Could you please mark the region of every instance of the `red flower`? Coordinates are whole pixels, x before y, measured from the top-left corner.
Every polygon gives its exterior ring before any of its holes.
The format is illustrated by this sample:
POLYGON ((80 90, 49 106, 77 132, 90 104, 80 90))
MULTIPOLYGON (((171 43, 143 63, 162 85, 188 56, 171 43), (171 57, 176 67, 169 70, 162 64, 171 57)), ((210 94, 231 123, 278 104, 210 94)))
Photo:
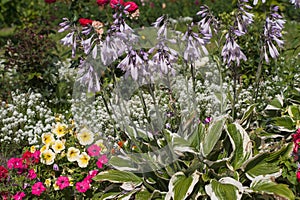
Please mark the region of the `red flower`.
POLYGON ((0 182, 5 180, 8 176, 8 171, 4 166, 0 166, 0 182))
POLYGON ((105 5, 109 3, 109 0, 97 0, 97 4, 100 6, 101 6, 105 5))
POLYGON ((45 3, 52 4, 50 3, 55 3, 57 1, 55 0, 45 0, 45 3))
POLYGON ((138 5, 134 2, 133 2, 129 1, 131 2, 127 2, 124 4, 124 8, 125 7, 129 6, 128 7, 126 10, 131 13, 135 12, 138 8, 138 5))
POLYGON ((111 8, 115 9, 116 7, 117 9, 118 5, 123 5, 124 7, 124 1, 122 0, 111 0, 110 3, 111 8))
POLYGON ((93 21, 94 20, 84 18, 80 18, 79 21, 79 23, 83 26, 87 26, 89 23, 91 25, 93 21))
POLYGON ((30 151, 27 151, 23 153, 22 158, 22 159, 26 165, 30 165, 31 164, 31 160, 32 154, 30 151))
POLYGON ((300 182, 300 169, 298 172, 297 170, 296 177, 297 177, 297 181, 300 182))

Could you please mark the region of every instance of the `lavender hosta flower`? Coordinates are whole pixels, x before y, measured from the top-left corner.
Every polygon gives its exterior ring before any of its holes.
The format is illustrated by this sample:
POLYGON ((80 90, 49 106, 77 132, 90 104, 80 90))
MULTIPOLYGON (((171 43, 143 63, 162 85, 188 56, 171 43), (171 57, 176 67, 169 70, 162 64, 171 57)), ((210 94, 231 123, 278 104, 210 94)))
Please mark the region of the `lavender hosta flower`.
POLYGON ((273 59, 276 59, 279 55, 279 53, 274 43, 272 42, 276 41, 275 42, 279 48, 283 48, 284 41, 282 39, 282 30, 284 27, 285 20, 282 19, 282 16, 277 13, 278 9, 278 7, 277 6, 273 7, 272 12, 266 19, 265 25, 264 28, 264 35, 265 45, 263 46, 264 56, 267 63, 269 63, 268 51, 270 55, 273 59))
POLYGON ((296 8, 300 8, 300 0, 290 0, 290 1, 295 7, 296 8))
POLYGON ((100 91, 101 87, 100 86, 100 80, 98 75, 96 71, 92 65, 88 62, 87 61, 83 61, 80 65, 80 69, 79 69, 78 73, 81 77, 76 81, 78 81, 82 84, 86 86, 87 86, 88 93, 89 92, 96 92, 100 91))
POLYGON ((70 27, 71 22, 70 22, 68 18, 63 18, 63 22, 62 22, 58 25, 62 27, 62 28, 57 31, 59 32, 63 32, 69 29, 70 27))
POLYGON ((187 42, 186 49, 185 47, 183 58, 188 62, 194 62, 202 57, 204 56, 202 55, 208 55, 208 52, 205 46, 206 43, 205 40, 199 37, 199 34, 193 32, 191 27, 193 24, 189 27, 188 26, 188 30, 185 34, 182 39, 183 40, 187 42))
POLYGON ((113 36, 107 36, 105 40, 103 42, 101 47, 100 48, 101 59, 104 65, 108 65, 112 63, 114 61, 120 56, 124 53, 127 47, 126 43, 121 39, 115 35, 111 35, 113 36))
POLYGON ((199 15, 201 18, 201 19, 198 23, 199 32, 206 38, 206 39, 207 44, 212 37, 212 35, 213 31, 216 33, 218 33, 217 32, 219 28, 219 23, 218 21, 210 11, 208 7, 205 4, 204 6, 200 6, 200 11, 195 15, 199 15), (213 30, 212 29, 211 27, 213 27, 213 30))
POLYGON ((84 52, 85 54, 89 54, 89 53, 94 42, 94 40, 92 40, 94 36, 94 33, 91 37, 85 40, 82 40, 81 42, 82 48, 83 46, 84 52))
POLYGON ((176 62, 178 57, 178 53, 174 50, 170 48, 162 42, 155 47, 150 49, 149 51, 150 55, 156 48, 156 52, 153 56, 149 63, 151 65, 152 69, 160 73, 164 74, 168 74, 169 70, 172 74, 175 74, 175 71, 173 67, 172 68, 172 63, 174 63, 176 62))
POLYGON ((232 62, 236 62, 237 66, 239 66, 240 62, 240 60, 242 60, 246 61, 247 59, 243 52, 241 51, 240 47, 236 42, 234 37, 233 36, 232 29, 230 32, 226 34, 226 41, 224 46, 223 47, 221 54, 223 58, 223 62, 227 62, 227 65, 230 66, 232 62))
POLYGON ((247 26, 253 23, 253 14, 246 11, 245 8, 250 9, 252 9, 252 7, 246 4, 249 1, 247 0, 241 0, 238 5, 238 10, 236 18, 235 25, 237 26, 237 30, 235 30, 235 34, 238 36, 241 36, 247 33, 247 26))
POLYGON ((62 44, 68 46, 72 46, 72 57, 75 57, 76 47, 77 45, 75 33, 74 31, 69 33, 62 39, 61 40, 62 44))
POLYGON ((144 75, 148 74, 146 68, 147 70, 146 64, 147 66, 147 61, 148 57, 147 53, 142 51, 141 54, 142 56, 139 55, 136 51, 131 48, 128 51, 127 56, 121 61, 117 67, 121 69, 122 71, 126 72, 125 74, 125 78, 127 78, 130 74, 133 79, 133 80, 137 80, 139 75, 145 76, 144 75))
MULTIPOLYGON (((254 0, 253 3, 253 5, 257 5, 258 1, 259 0, 254 0)), ((266 1, 267 0, 262 0, 262 3, 265 3, 266 1)))

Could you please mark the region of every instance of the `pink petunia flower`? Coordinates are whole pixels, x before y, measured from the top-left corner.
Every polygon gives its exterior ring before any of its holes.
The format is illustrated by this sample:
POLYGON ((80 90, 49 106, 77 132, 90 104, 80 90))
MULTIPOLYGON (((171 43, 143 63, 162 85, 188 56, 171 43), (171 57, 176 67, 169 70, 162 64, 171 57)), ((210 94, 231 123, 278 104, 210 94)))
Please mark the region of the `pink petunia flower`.
POLYGON ((30 169, 28 172, 28 178, 31 180, 35 179, 37 176, 37 175, 34 170, 35 169, 30 169))
POLYGON ((88 181, 80 181, 82 182, 77 182, 76 184, 76 188, 79 192, 84 193, 90 188, 90 185, 88 181))
POLYGON ((56 181, 56 185, 58 185, 61 190, 69 186, 70 185, 69 178, 66 176, 60 176, 56 181))
POLYGON ((88 150, 87 148, 88 155, 93 157, 94 156, 99 156, 100 155, 100 151, 101 149, 98 145, 94 144, 90 146, 89 146, 88 150))
POLYGON ((98 174, 98 170, 94 170, 90 171, 88 175, 85 177, 83 181, 87 181, 88 183, 92 183, 92 178, 93 178, 98 174))
POLYGON ((24 192, 17 192, 13 197, 14 200, 22 200, 24 196, 25 197, 26 196, 24 192))
POLYGON ((110 3, 110 7, 114 9, 118 8, 118 5, 122 5, 123 6, 124 5, 124 1, 122 0, 111 0, 110 3))
POLYGON ((46 189, 46 188, 43 184, 42 182, 38 182, 33 185, 32 186, 32 194, 35 195, 40 196, 46 189))
POLYGON ((134 2, 128 1, 130 2, 126 2, 124 5, 124 6, 129 13, 133 13, 134 12, 138 9, 138 5, 134 2))
POLYGON ((104 163, 105 165, 108 161, 108 159, 106 155, 102 155, 98 160, 96 163, 97 167, 101 169, 103 166, 104 163))
POLYGON ((105 5, 109 3, 109 0, 98 0, 96 1, 99 6, 101 6, 105 5))
POLYGON ((40 150, 36 150, 33 154, 32 152, 32 155, 31 155, 34 161, 34 163, 39 163, 40 155, 40 150))

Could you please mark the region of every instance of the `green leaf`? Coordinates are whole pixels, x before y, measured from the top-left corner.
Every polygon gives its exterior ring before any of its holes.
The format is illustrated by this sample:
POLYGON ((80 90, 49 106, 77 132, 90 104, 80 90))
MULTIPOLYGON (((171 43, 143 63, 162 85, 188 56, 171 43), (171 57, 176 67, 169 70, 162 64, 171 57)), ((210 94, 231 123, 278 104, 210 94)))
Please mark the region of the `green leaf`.
POLYGON ((188 141, 176 134, 172 135, 174 136, 172 142, 173 147, 174 151, 180 154, 184 152, 188 152, 195 153, 195 152, 191 146, 191 145, 188 141))
POLYGON ((135 198, 135 200, 146 200, 151 199, 152 194, 146 189, 144 187, 143 189, 136 193, 135 198))
POLYGON ((279 128, 279 130, 284 131, 293 132, 294 130, 294 125, 293 120, 289 117, 276 117, 274 118, 273 119, 273 124, 279 128))
POLYGON ((122 170, 131 171, 135 171, 138 169, 135 166, 137 165, 131 161, 129 158, 121 156, 114 156, 110 158, 109 163, 110 164, 116 169, 120 170, 124 171, 122 170))
POLYGON ((169 185, 169 190, 166 196, 166 200, 170 200, 171 198, 174 200, 183 200, 187 198, 192 192, 194 188, 194 187, 199 180, 200 175, 198 171, 196 171, 190 176, 186 177, 186 176, 183 172, 179 172, 173 175, 170 180, 169 185))
POLYGON ((262 180, 261 180, 251 183, 250 189, 251 189, 256 192, 264 192, 270 194, 277 195, 286 198, 290 200, 294 200, 295 198, 294 194, 293 193, 289 188, 288 185, 282 184, 278 184, 274 182, 270 181, 262 180))
POLYGON ((98 181, 108 181, 114 183, 122 183, 126 182, 133 183, 137 185, 142 183, 143 182, 142 178, 141 178, 137 176, 133 173, 125 171, 113 170, 107 170, 109 171, 104 171, 97 174, 93 179, 93 180, 98 181))
MULTIPOLYGON (((213 179, 210 184, 205 186, 205 190, 208 195, 209 195, 211 199, 220 200, 225 200, 232 199, 237 200, 241 199, 242 194, 239 194, 239 189, 232 183, 227 181, 224 183, 222 183, 213 179)), ((240 185, 242 184, 237 184, 240 185)), ((235 182, 237 182, 236 180, 235 182)))
POLYGON ((289 116, 295 120, 299 120, 300 118, 300 107, 295 105, 291 105, 293 106, 289 106, 288 109, 288 114, 291 115, 289 116))
POLYGON ((205 133, 205 128, 203 124, 201 123, 200 123, 197 130, 196 130, 189 136, 188 140, 191 146, 192 147, 197 150, 200 151, 200 144, 203 140, 205 133))
POLYGON ((234 169, 236 169, 240 168, 247 159, 251 156, 252 156, 252 144, 248 135, 246 131, 237 123, 232 123, 234 124, 229 124, 226 129, 227 132, 231 141, 233 150, 233 156, 231 161, 231 165, 232 165, 234 169))
POLYGON ((211 152, 218 141, 219 140, 222 133, 223 127, 226 120, 227 119, 226 116, 221 116, 221 117, 212 122, 212 123, 209 127, 207 133, 204 138, 204 140, 202 144, 202 152, 205 157, 211 152))
POLYGON ((277 95, 276 98, 273 99, 270 103, 265 109, 266 110, 281 110, 279 109, 283 108, 283 97, 282 97, 279 95, 277 95))
POLYGON ((121 193, 119 192, 106 192, 108 193, 103 193, 105 194, 101 195, 101 197, 96 196, 96 198, 93 197, 93 199, 98 200, 105 200, 116 199, 116 197, 121 193))
POLYGON ((246 111, 245 111, 243 115, 240 123, 241 125, 245 125, 247 122, 247 121, 250 117, 254 110, 257 105, 258 104, 253 104, 249 106, 248 107, 246 111))

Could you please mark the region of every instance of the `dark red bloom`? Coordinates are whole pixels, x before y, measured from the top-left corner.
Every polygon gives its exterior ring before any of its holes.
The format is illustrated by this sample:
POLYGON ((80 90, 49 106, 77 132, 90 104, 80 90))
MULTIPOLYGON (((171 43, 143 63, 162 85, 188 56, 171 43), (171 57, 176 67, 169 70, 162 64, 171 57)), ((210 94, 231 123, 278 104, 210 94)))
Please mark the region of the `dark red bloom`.
POLYGON ((131 13, 135 12, 138 8, 138 5, 134 2, 133 2, 129 1, 131 2, 126 2, 124 5, 124 7, 128 7, 126 10, 131 13))
POLYGON ((79 23, 83 26, 87 26, 89 23, 91 25, 93 21, 94 20, 84 18, 80 18, 79 21, 79 23))
POLYGON ((8 176, 8 171, 4 166, 0 166, 0 182, 4 181, 8 176))
POLYGON ((101 6, 105 5, 109 3, 109 0, 97 0, 97 4, 100 6, 101 6))
POLYGON ((30 165, 32 161, 31 157, 32 159, 32 153, 29 151, 27 151, 23 153, 22 158, 23 161, 26 165, 30 165))
POLYGON ((297 180, 299 183, 300 181, 300 171, 298 170, 296 174, 297 180))
POLYGON ((52 4, 50 3, 55 3, 57 1, 55 0, 45 0, 45 3, 52 4))
POLYGON ((122 0, 111 0, 110 3, 111 8, 113 8, 114 9, 118 7, 118 5, 120 5, 124 6, 124 1, 122 0))

